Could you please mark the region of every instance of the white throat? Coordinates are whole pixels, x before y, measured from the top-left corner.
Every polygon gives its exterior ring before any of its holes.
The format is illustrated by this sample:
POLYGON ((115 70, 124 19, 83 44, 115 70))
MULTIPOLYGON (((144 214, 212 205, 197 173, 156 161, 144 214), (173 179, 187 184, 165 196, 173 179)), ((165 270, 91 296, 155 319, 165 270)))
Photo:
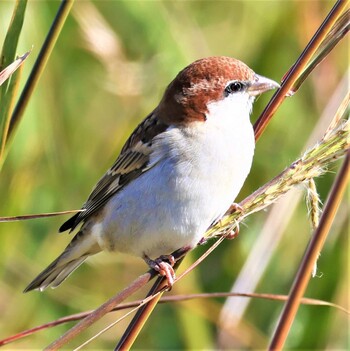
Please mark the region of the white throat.
POLYGON ((249 119, 252 109, 254 98, 245 93, 237 93, 229 96, 222 100, 216 102, 212 102, 208 104, 208 109, 207 118, 209 123, 214 123, 225 124, 229 126, 233 124, 234 125, 242 123, 250 123, 249 119))

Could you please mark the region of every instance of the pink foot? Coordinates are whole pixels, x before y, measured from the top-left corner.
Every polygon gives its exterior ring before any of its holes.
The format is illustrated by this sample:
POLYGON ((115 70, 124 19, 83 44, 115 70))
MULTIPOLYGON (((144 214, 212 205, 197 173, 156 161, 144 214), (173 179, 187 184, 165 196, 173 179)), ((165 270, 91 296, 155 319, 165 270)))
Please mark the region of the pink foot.
POLYGON ((235 224, 229 229, 227 231, 224 235, 225 238, 231 240, 237 237, 239 233, 240 229, 239 227, 239 223, 235 221, 235 224))
POLYGON ((163 255, 158 258, 154 260, 150 259, 146 254, 144 257, 145 262, 149 265, 150 269, 151 268, 158 272, 160 275, 166 277, 169 288, 173 286, 175 278, 175 273, 173 267, 175 263, 175 259, 174 256, 170 255, 163 255))
POLYGON ((232 203, 227 212, 229 213, 238 212, 242 212, 240 213, 244 212, 243 208, 237 203, 232 203))

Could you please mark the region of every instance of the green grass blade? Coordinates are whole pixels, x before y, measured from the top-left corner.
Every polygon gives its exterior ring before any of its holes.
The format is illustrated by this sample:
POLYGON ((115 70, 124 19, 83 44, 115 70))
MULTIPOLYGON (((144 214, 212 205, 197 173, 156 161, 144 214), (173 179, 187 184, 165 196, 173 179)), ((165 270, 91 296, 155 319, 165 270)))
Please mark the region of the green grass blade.
POLYGON ((31 73, 11 117, 8 133, 8 138, 11 137, 22 116, 30 98, 39 80, 57 40, 72 6, 75 0, 63 0, 59 8, 56 16, 35 63, 31 73))
POLYGON ((2 168, 8 131, 10 120, 11 112, 13 108, 18 91, 20 81, 20 77, 22 72, 22 65, 30 53, 29 51, 14 61, 13 63, 0 72, 0 86, 10 77, 11 77, 8 87, 8 93, 0 106, 0 114, 3 118, 1 119, 0 140, 0 169, 2 168))
MULTIPOLYGON (((6 78, 0 88, 0 159, 1 163, 4 153, 4 148, 5 148, 10 120, 11 109, 13 105, 16 94, 18 90, 19 78, 21 70, 17 70, 17 72, 12 75, 11 79, 7 79, 6 69, 3 78, 6 78)), ((15 6, 11 20, 4 42, 1 55, 0 70, 1 72, 6 67, 11 71, 12 64, 15 59, 16 51, 19 38, 23 24, 27 0, 17 0, 15 6)), ((22 61, 28 56, 26 54, 22 61)))
MULTIPOLYGON (((20 34, 22 29, 27 1, 28 0, 16 0, 15 6, 11 20, 4 42, 1 55, 0 67, 0 71, 11 64, 15 58, 17 46, 20 34)), ((5 94, 7 90, 7 85, 9 84, 4 84, 1 89, 1 101, 5 94)))

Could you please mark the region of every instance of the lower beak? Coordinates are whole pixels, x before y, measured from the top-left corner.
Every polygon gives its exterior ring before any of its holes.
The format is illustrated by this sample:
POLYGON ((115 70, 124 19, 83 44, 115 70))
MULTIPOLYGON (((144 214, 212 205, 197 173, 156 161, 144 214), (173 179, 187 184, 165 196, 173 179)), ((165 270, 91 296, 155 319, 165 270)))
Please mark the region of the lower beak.
POLYGON ((255 74, 255 81, 248 87, 247 91, 250 96, 256 96, 273 89, 280 88, 280 85, 276 82, 272 80, 262 76, 255 74))

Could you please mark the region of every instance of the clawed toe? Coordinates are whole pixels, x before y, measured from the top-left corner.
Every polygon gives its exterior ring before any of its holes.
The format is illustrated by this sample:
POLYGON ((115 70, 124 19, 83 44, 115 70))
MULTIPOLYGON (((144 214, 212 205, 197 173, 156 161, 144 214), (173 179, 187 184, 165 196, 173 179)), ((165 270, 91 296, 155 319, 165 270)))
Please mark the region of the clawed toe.
POLYGON ((173 267, 175 264, 175 259, 173 255, 161 255, 160 257, 156 259, 156 261, 163 262, 169 261, 170 266, 173 267))
POLYGON ((168 285, 170 289, 173 286, 175 278, 176 278, 175 273, 173 268, 169 263, 164 261, 159 261, 154 268, 155 270, 159 272, 159 274, 167 278, 168 285))
POLYGON ((235 220, 235 224, 229 229, 227 231, 224 235, 225 238, 231 240, 237 237, 239 233, 240 229, 239 227, 239 223, 235 220))
POLYGON ((232 203, 227 212, 230 213, 236 212, 240 212, 243 213, 244 211, 243 207, 241 206, 237 203, 232 203))
POLYGON ((175 263, 175 259, 174 256, 170 255, 163 255, 158 258, 154 260, 150 259, 149 257, 145 255, 144 258, 145 261, 149 266, 151 268, 158 272, 161 276, 164 276, 167 280, 169 288, 173 286, 175 278, 176 278, 175 273, 173 267, 175 263))

